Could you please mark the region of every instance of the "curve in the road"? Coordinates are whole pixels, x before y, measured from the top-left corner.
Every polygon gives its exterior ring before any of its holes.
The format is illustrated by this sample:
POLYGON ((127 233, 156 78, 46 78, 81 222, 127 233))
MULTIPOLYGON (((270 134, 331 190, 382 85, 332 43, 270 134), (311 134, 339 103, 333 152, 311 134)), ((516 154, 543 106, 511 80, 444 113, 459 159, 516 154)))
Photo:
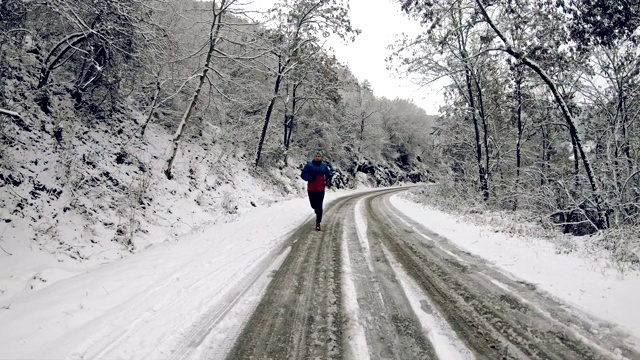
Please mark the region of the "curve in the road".
POLYGON ((227 359, 470 359, 640 359, 640 355, 624 343, 624 337, 612 334, 604 329, 594 329, 598 323, 568 306, 557 302, 528 284, 509 278, 482 260, 457 248, 445 239, 409 219, 391 206, 388 198, 403 188, 357 194, 336 200, 326 210, 326 223, 322 232, 313 232, 311 220, 291 237, 291 251, 269 285, 265 295, 228 354, 227 359))

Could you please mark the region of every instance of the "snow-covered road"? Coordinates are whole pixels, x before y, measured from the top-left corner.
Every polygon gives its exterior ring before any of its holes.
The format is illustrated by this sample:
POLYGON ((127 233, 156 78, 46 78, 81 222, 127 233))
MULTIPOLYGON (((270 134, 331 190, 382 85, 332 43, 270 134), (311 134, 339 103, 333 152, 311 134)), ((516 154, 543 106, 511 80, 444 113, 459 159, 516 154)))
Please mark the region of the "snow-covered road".
MULTIPOLYGON (((0 358, 154 359, 161 358, 223 358, 260 302, 276 270, 285 268, 283 263, 302 236, 321 236, 302 225, 311 218, 306 199, 298 199, 259 209, 235 222, 212 227, 174 242, 165 242, 126 258, 53 283, 40 290, 26 291, 11 298, 0 300, 0 358)), ((508 246, 491 230, 457 222, 452 218, 395 196, 376 205, 385 209, 395 224, 415 242, 409 249, 420 249, 416 239, 420 238, 429 253, 439 253, 447 267, 465 269, 464 277, 472 276, 483 292, 489 287, 491 294, 509 304, 505 311, 527 310, 544 324, 575 339, 582 345, 613 357, 633 358, 633 350, 639 347, 636 339, 621 334, 628 331, 637 338, 640 332, 637 309, 629 299, 640 295, 640 280, 635 274, 628 274, 623 281, 614 273, 583 265, 588 261, 556 253, 553 248, 527 239, 508 238, 508 246), (593 278, 598 278, 589 288, 581 285, 593 278), (486 257, 487 261, 467 253, 464 249, 486 257), (570 304, 558 309, 557 302, 570 304), (451 243, 436 233, 447 236, 451 243), (592 315, 609 322, 595 320, 592 315)), ((477 350, 457 334, 464 333, 460 323, 449 325, 446 315, 434 310, 440 306, 422 290, 415 270, 407 269, 406 260, 396 259, 403 251, 370 235, 388 228, 380 225, 381 219, 371 221, 361 198, 343 198, 352 203, 336 216, 327 211, 327 222, 351 217, 351 227, 340 226, 340 230, 327 239, 349 239, 331 251, 337 251, 340 279, 341 298, 331 300, 340 303, 348 324, 349 353, 358 358, 379 358, 377 351, 384 348, 384 343, 372 341, 371 316, 377 309, 363 307, 357 302, 363 291, 371 292, 383 310, 386 303, 380 288, 398 287, 407 299, 401 312, 413 315, 429 342, 424 344, 424 351, 446 358, 471 358, 477 350), (380 258, 385 258, 385 269, 396 282, 365 281, 380 265, 380 258)), ((328 267, 324 279, 332 279, 328 267)), ((322 234, 332 234, 329 226, 322 234)), ((331 192, 328 201, 338 196, 331 192)))
POLYGON ((316 234, 308 224, 293 235, 291 252, 271 282, 264 297, 229 354, 229 359, 342 359, 470 359, 477 358, 500 359, 566 359, 639 358, 640 353, 628 345, 628 337, 609 332, 609 327, 588 315, 552 298, 532 284, 512 278, 488 265, 486 261, 460 249, 447 240, 412 220, 391 205, 389 198, 394 190, 352 196, 338 201, 327 211, 328 230, 316 234))

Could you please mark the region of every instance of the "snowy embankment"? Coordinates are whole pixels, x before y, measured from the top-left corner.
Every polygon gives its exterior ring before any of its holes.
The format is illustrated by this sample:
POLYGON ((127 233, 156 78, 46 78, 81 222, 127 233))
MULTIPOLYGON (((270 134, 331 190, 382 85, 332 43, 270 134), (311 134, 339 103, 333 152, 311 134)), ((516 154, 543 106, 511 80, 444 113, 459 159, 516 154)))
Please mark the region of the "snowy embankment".
MULTIPOLYGON (((507 234, 500 232, 490 226, 480 226, 463 221, 459 218, 405 199, 400 196, 395 196, 391 198, 393 205, 411 218, 433 231, 447 238, 461 248, 487 260, 507 275, 533 284, 565 302, 574 306, 603 320, 620 325, 624 331, 632 333, 635 337, 640 339, 640 274, 631 272, 623 275, 618 271, 605 263, 578 251, 567 254, 559 253, 557 246, 548 240, 507 234)), ((577 243, 582 238, 574 238, 577 243)))
MULTIPOLYGON (((92 129, 79 130, 60 144, 46 134, 36 132, 20 133, 19 146, 7 148, 11 155, 2 159, 14 163, 10 170, 0 169, 0 301, 9 299, 19 292, 44 288, 61 279, 112 261, 116 261, 155 244, 174 241, 186 234, 197 232, 211 225, 233 221, 243 214, 299 195, 304 189, 304 183, 296 178, 299 171, 295 166, 255 170, 242 159, 247 156, 241 148, 214 144, 224 142, 210 138, 194 141, 190 135, 181 145, 181 150, 174 165, 174 180, 167 179, 163 172, 172 137, 161 124, 150 124, 143 139, 118 134, 135 134, 143 115, 131 109, 138 122, 109 120, 92 125, 92 129)), ((67 129, 78 118, 62 119, 67 129)), ((302 163, 302 159, 291 159, 292 164, 302 163)))

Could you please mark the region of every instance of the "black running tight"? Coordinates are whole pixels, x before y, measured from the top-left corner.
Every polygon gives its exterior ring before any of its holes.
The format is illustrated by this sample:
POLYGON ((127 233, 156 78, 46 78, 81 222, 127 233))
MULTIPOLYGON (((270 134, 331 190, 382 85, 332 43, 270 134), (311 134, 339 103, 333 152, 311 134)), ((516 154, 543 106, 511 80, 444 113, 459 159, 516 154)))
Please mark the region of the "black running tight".
POLYGON ((308 191, 308 194, 311 207, 315 210, 316 218, 316 223, 321 223, 322 219, 323 209, 323 202, 325 191, 308 191))

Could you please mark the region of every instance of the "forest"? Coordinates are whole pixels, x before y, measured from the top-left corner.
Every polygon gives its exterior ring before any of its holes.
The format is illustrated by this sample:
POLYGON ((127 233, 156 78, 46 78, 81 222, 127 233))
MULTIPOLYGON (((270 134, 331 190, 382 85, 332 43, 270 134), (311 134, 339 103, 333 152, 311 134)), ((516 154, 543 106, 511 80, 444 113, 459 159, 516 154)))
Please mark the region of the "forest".
MULTIPOLYGON (((357 178, 371 186, 385 186, 403 182, 429 181, 428 158, 432 144, 429 131, 434 119, 410 100, 376 97, 368 81, 360 81, 323 46, 330 35, 349 43, 359 32, 348 21, 348 1, 278 1, 269 12, 258 13, 243 1, 127 0, 55 0, 51 1, 3 0, 0 4, 0 118, 0 175, 2 220, 16 229, 22 227, 39 245, 54 240, 67 250, 69 233, 61 223, 82 224, 82 237, 94 239, 106 236, 135 249, 134 238, 144 236, 145 223, 186 223, 185 216, 174 214, 167 202, 189 199, 202 209, 193 211, 235 213, 245 205, 258 206, 258 200, 241 199, 240 179, 229 168, 237 164, 259 182, 266 193, 264 203, 301 190, 298 177, 301 166, 315 149, 322 149, 335 172, 335 188, 354 188, 357 178)), ((198 227, 194 219, 188 226, 198 227)))
POLYGON ((636 1, 577 0, 567 1, 530 0, 488 1, 479 0, 431 1, 404 0, 401 5, 405 13, 422 23, 424 31, 419 37, 398 40, 389 59, 401 73, 414 76, 427 85, 446 78, 447 105, 442 108, 434 130, 437 153, 442 160, 432 172, 438 176, 439 192, 459 195, 450 203, 473 208, 521 212, 568 233, 584 235, 606 230, 612 249, 632 243, 637 253, 640 197, 640 127, 639 46, 640 3, 636 1))
POLYGON ((293 177, 312 150, 322 148, 336 173, 335 186, 352 189, 361 177, 372 186, 386 186, 404 182, 435 182, 423 191, 425 199, 451 211, 513 211, 556 231, 581 235, 606 233, 606 247, 638 250, 637 234, 640 226, 640 132, 638 30, 640 7, 639 1, 561 0, 395 0, 409 18, 421 21, 424 32, 415 38, 404 37, 389 46, 388 67, 427 86, 443 80, 446 103, 434 117, 409 100, 376 97, 368 81, 358 79, 323 45, 330 36, 349 43, 360 33, 349 21, 347 0, 279 0, 269 13, 259 14, 240 1, 130 0, 3 0, 0 4, 0 179, 3 221, 29 219, 37 237, 55 226, 41 225, 44 212, 52 224, 59 211, 45 210, 53 201, 89 219, 100 211, 116 213, 123 225, 103 224, 128 246, 140 228, 140 214, 155 206, 149 188, 172 189, 172 182, 186 182, 197 204, 215 203, 232 213, 237 207, 229 195, 207 198, 207 192, 230 181, 219 165, 222 160, 236 159, 244 164, 247 172, 278 187, 278 181, 269 179, 275 170, 293 177), (96 205, 95 198, 112 193, 113 204, 96 205), (197 146, 207 157, 185 151, 186 146, 197 146), (25 209, 37 208, 35 217, 25 209))

